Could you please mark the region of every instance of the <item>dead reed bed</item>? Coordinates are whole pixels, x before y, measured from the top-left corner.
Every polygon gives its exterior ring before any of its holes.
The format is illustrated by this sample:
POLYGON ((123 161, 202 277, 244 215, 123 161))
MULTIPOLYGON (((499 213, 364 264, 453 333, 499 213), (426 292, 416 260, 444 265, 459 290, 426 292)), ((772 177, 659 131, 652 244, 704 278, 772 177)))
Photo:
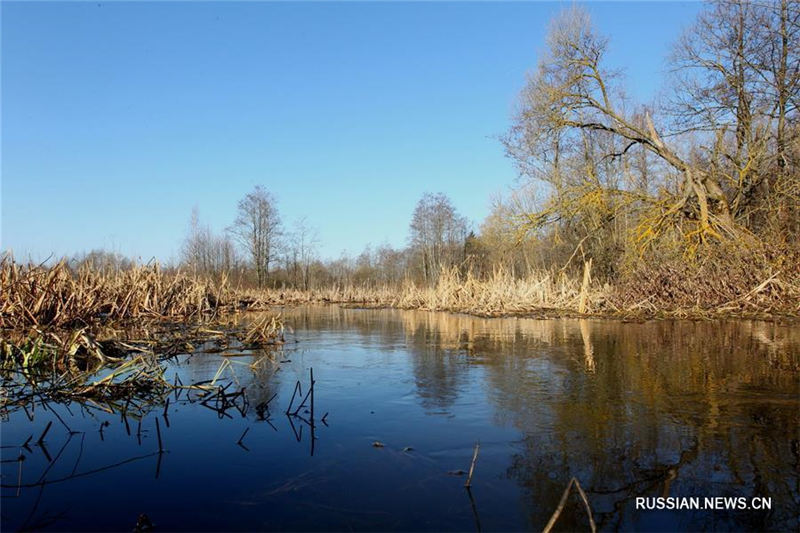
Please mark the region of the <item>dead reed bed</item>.
POLYGON ((800 257, 792 258, 790 254, 775 250, 749 249, 741 247, 721 246, 709 247, 695 257, 665 255, 657 261, 637 262, 617 283, 610 302, 621 314, 631 315, 687 317, 751 316, 797 316, 800 312, 800 257))
POLYGON ((469 274, 463 275, 454 269, 444 272, 435 286, 429 287, 405 286, 393 304, 394 307, 463 312, 477 315, 492 316, 515 314, 558 312, 588 313, 601 308, 605 300, 605 288, 591 283, 589 276, 585 282, 570 278, 564 274, 545 271, 534 272, 524 278, 517 278, 505 269, 496 269, 491 277, 482 280, 469 274))
POLYGON ((166 318, 189 319, 211 315, 233 307, 240 302, 224 280, 217 284, 180 273, 167 275, 160 270, 158 264, 138 266, 125 270, 102 271, 85 268, 74 271, 63 261, 51 267, 39 265, 21 265, 6 256, 0 263, 0 328, 7 329, 34 327, 38 328, 88 326, 103 322, 116 322, 134 319, 159 319, 166 318))
POLYGON ((281 342, 283 328, 280 316, 270 315, 251 321, 228 320, 239 311, 263 308, 263 302, 242 295, 228 286, 225 279, 218 283, 180 273, 165 273, 155 264, 111 271, 84 269, 73 270, 63 261, 51 266, 19 264, 6 255, 0 262, 0 353, 4 368, 21 368, 26 371, 44 366, 52 372, 82 372, 108 365, 118 365, 133 354, 145 352, 161 356, 171 356, 210 342, 220 346, 239 345, 264 346, 281 342))
POLYGON ((540 271, 534 272, 524 278, 515 277, 507 269, 497 268, 489 278, 480 278, 470 274, 463 274, 456 268, 445 270, 433 286, 420 285, 409 281, 398 287, 345 285, 307 291, 270 289, 251 293, 252 298, 275 305, 317 303, 333 303, 363 306, 457 312, 483 316, 497 316, 517 314, 587 314, 605 310, 609 287, 592 281, 589 266, 582 279, 571 278, 562 272, 540 271))
POLYGON ((717 252, 713 257, 691 260, 681 256, 632 267, 612 283, 598 281, 592 275, 592 259, 584 263, 582 276, 571 276, 559 270, 536 270, 523 277, 516 276, 499 266, 489 277, 478 277, 454 268, 443 271, 435 285, 422 285, 409 281, 397 286, 383 286, 346 284, 306 291, 291 289, 269 289, 248 292, 249 298, 264 305, 294 305, 314 303, 334 303, 360 307, 413 309, 462 313, 485 317, 504 316, 554 317, 559 316, 596 316, 636 319, 657 317, 706 319, 723 317, 774 318, 794 319, 800 312, 800 263, 767 261, 756 256, 744 258, 739 252, 717 252))

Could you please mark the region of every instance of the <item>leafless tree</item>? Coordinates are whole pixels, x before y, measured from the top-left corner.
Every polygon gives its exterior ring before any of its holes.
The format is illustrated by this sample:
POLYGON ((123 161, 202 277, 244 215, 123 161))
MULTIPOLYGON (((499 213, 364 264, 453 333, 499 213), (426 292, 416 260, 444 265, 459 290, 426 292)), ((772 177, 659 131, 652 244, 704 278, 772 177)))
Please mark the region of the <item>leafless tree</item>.
MULTIPOLYGON (((606 216, 616 216, 622 208, 647 210, 648 214, 641 225, 641 241, 647 242, 662 231, 672 221, 697 221, 696 235, 704 237, 736 234, 731 207, 719 175, 709 170, 707 162, 682 151, 680 144, 666 141, 656 130, 651 113, 647 109, 627 110, 618 77, 603 65, 608 41, 595 32, 586 11, 576 7, 564 12, 554 20, 548 38, 549 50, 521 95, 520 109, 506 141, 509 154, 517 160, 522 171, 547 179, 561 193, 545 216, 544 221, 562 217, 582 210, 587 205, 602 205, 606 216), (675 176, 679 185, 672 189, 666 181, 658 195, 607 179, 623 173, 608 165, 630 157, 636 148, 646 151, 668 167, 667 176, 675 176), (559 167, 559 159, 566 152, 572 151, 574 164, 579 151, 584 163, 580 172, 570 174, 576 182, 564 184, 559 167)), ((535 226, 544 219, 534 216, 531 221, 535 226)))
POLYGON ((791 142, 789 120, 796 115, 800 86, 800 3, 794 0, 756 2, 747 0, 714 0, 699 16, 696 24, 685 33, 676 46, 673 58, 678 84, 673 112, 684 131, 706 132, 705 144, 701 149, 712 173, 718 176, 720 185, 728 197, 732 218, 749 223, 756 212, 771 209, 770 193, 785 176, 788 155, 787 144, 791 142))
POLYGON ((100 249, 96 249, 86 253, 76 254, 70 259, 68 264, 73 268, 77 269, 86 268, 97 271, 113 271, 126 270, 132 267, 136 263, 132 260, 119 253, 100 249))
POLYGON ((263 287, 269 275, 270 264, 276 257, 282 233, 282 225, 274 197, 261 186, 256 186, 253 191, 247 194, 238 204, 237 216, 232 225, 228 228, 230 232, 246 251, 249 256, 256 274, 258 286, 263 287))
POLYGON ((311 266, 316 259, 317 249, 319 242, 318 236, 316 230, 309 226, 306 217, 302 217, 295 222, 293 229, 288 235, 287 250, 287 269, 295 286, 307 290, 310 288, 310 281, 311 266))
POLYGON ((760 62, 767 73, 767 83, 776 103, 776 138, 778 163, 782 173, 789 162, 788 145, 795 140, 790 133, 789 120, 792 115, 796 116, 800 102, 800 0, 781 0, 777 2, 770 2, 766 5, 770 10, 767 17, 769 32, 768 45, 763 48, 760 62))
POLYGON ((233 244, 227 235, 219 235, 214 233, 209 226, 201 223, 198 208, 194 206, 191 216, 188 231, 181 248, 181 260, 183 264, 191 269, 196 274, 219 276, 224 273, 228 273, 234 268, 236 261, 236 254, 233 244))
POLYGON ((442 193, 434 194, 426 193, 420 200, 415 208, 410 226, 410 243, 413 250, 417 253, 424 280, 428 283, 433 283, 437 280, 442 268, 450 267, 463 259, 464 242, 467 235, 467 220, 458 214, 448 197, 442 193))

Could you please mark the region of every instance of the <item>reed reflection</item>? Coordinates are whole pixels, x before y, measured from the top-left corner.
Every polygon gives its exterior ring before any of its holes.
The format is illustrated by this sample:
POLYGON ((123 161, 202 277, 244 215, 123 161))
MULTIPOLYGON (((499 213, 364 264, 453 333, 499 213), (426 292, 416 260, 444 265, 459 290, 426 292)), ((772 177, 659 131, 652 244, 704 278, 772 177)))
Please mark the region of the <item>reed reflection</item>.
MULTIPOLYGON (((475 394, 471 372, 485 379, 487 400, 494 406, 495 423, 517 427, 521 436, 506 473, 522 487, 530 528, 540 529, 547 521, 572 475, 577 477, 590 496, 600 528, 641 527, 706 528, 724 523, 729 527, 787 527, 800 515, 799 496, 800 331, 794 327, 755 321, 724 321, 716 322, 658 321, 643 323, 590 320, 483 319, 469 316, 415 311, 374 311, 339 309, 319 318, 326 327, 342 327, 371 332, 371 344, 395 345, 401 335, 407 346, 420 404, 427 409, 448 410, 459 398, 475 394), (652 523, 653 515, 631 512, 635 496, 767 496, 783 503, 770 514, 739 513, 722 517, 703 512, 676 514, 652 523)), ((588 524, 576 498, 558 526, 578 530, 588 524)), ((315 327, 315 319, 306 314, 304 327, 315 327)))

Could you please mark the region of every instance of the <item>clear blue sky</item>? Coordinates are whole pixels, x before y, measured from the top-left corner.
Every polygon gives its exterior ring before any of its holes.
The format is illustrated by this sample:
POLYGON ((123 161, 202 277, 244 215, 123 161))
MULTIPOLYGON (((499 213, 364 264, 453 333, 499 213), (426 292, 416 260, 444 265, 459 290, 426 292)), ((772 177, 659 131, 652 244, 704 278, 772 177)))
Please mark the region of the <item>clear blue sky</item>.
MULTIPOLYGON (((18 259, 40 259, 103 247, 130 255, 167 260, 177 251, 194 205, 199 207, 201 219, 220 231, 234 220, 236 201, 259 183, 276 195, 285 223, 304 215, 319 232, 322 256, 335 258, 343 249, 358 253, 366 243, 403 246, 414 205, 425 191, 447 193, 461 213, 478 224, 489 211, 491 195, 513 185, 516 175, 496 138, 507 129, 515 98, 543 46, 549 18, 565 5, 554 3, 149 3, 3 3, 2 14, 2 249, 13 249, 18 259)), ((598 29, 611 37, 611 61, 626 72, 630 95, 650 100, 661 87, 669 47, 701 7, 699 3, 617 3, 588 3, 598 29)))

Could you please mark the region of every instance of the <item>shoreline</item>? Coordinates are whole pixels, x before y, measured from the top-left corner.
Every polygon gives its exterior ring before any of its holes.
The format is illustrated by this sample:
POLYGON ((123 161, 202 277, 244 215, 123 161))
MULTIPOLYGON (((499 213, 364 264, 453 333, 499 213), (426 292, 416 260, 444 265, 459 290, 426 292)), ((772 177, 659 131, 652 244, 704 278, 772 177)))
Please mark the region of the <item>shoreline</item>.
POLYGON ((393 310, 422 311, 461 314, 481 318, 522 318, 543 320, 566 319, 596 319, 626 322, 641 322, 667 320, 711 321, 720 320, 754 320, 791 325, 800 325, 800 316, 785 312, 767 312, 763 311, 741 312, 706 310, 667 310, 641 313, 620 311, 601 311, 583 314, 573 310, 553 308, 541 308, 528 310, 489 312, 467 309, 396 306, 388 304, 370 302, 306 300, 307 301, 290 301, 272 304, 276 306, 335 305, 349 309, 380 310, 384 309, 393 310))

